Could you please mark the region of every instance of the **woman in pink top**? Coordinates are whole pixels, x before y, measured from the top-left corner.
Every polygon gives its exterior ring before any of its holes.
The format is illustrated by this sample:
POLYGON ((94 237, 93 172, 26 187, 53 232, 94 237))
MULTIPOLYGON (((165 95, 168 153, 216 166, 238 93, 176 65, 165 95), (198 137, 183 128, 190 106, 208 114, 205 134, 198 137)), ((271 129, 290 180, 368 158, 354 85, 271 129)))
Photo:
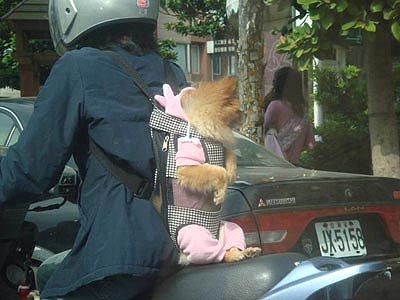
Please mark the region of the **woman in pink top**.
POLYGON ((273 82, 273 87, 266 97, 267 103, 264 119, 263 129, 265 134, 264 139, 265 147, 269 150, 295 164, 299 163, 300 154, 304 150, 311 150, 314 146, 313 126, 308 120, 306 114, 306 104, 302 90, 302 80, 299 72, 290 67, 283 67, 275 72, 273 82))

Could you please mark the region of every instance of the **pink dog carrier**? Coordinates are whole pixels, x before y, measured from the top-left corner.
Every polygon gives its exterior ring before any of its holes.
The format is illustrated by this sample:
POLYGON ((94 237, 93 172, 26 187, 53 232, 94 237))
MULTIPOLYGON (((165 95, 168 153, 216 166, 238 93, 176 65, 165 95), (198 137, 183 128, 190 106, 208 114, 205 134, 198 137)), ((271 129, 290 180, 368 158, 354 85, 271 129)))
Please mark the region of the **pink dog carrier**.
MULTIPOLYGON (((191 193, 180 188, 176 181, 177 177, 176 172, 177 171, 176 160, 178 138, 187 136, 188 122, 167 114, 155 106, 150 119, 150 127, 152 128, 153 144, 157 162, 156 183, 161 188, 162 200, 162 210, 164 218, 167 222, 170 234, 176 244, 176 236, 179 229, 186 225, 193 224, 199 225, 204 227, 210 231, 214 238, 218 238, 221 217, 220 214, 220 206, 210 205, 207 210, 192 208, 189 202, 184 200, 189 197, 192 202, 212 201, 213 194, 206 197, 202 194, 191 193)), ((191 125, 190 127, 190 137, 198 138, 203 148, 205 156, 205 162, 211 164, 221 166, 225 166, 225 151, 222 144, 213 140, 202 137, 191 125)))

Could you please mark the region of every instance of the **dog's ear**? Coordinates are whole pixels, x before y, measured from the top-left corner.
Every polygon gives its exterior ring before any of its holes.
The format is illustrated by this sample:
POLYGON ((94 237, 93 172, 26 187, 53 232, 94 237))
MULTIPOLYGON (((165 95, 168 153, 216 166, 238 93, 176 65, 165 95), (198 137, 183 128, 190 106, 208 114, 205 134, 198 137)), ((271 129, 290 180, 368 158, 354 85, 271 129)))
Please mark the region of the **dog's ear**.
POLYGON ((221 79, 213 81, 208 81, 200 82, 198 87, 199 93, 206 91, 207 91, 207 93, 213 92, 217 92, 219 94, 223 95, 224 98, 237 98, 237 81, 236 77, 230 76, 226 76, 221 79))
POLYGON ((206 137, 210 137, 222 142, 233 139, 231 129, 237 126, 242 120, 242 115, 240 109, 240 103, 237 94, 237 80, 233 77, 225 77, 216 81, 200 82, 198 88, 183 96, 183 106, 189 120, 199 132, 201 134, 206 137))
POLYGON ((216 88, 220 88, 223 93, 229 98, 237 98, 237 81, 236 77, 231 76, 227 76, 218 81, 216 81, 216 88))
POLYGON ((225 110, 226 112, 224 120, 229 126, 229 127, 234 128, 241 124, 243 120, 243 116, 240 107, 240 103, 238 98, 237 89, 237 77, 226 77, 216 82, 216 88, 220 90, 223 96, 222 97, 224 100, 221 109, 225 110))

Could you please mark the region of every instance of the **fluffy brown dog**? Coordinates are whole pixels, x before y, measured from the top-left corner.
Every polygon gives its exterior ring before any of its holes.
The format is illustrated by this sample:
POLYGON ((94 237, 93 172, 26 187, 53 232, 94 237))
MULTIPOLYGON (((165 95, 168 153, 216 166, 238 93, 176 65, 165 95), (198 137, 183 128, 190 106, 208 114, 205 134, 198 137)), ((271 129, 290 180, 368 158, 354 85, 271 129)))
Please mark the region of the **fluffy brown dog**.
MULTIPOLYGON (((202 136, 215 140, 223 144, 228 144, 234 141, 232 129, 239 125, 242 119, 242 115, 240 109, 240 104, 236 92, 236 80, 230 76, 218 81, 200 83, 197 89, 188 91, 182 95, 182 107, 186 114, 190 122, 202 136)), ((225 168, 216 165, 204 164, 196 166, 181 166, 177 168, 178 183, 183 187, 194 192, 214 193, 214 203, 217 205, 222 203, 225 198, 228 184, 233 182, 236 178, 236 158, 232 150, 226 149, 226 164, 225 168)))
MULTIPOLYGON (((203 137, 215 140, 225 145, 234 143, 234 138, 232 130, 242 122, 242 114, 240 110, 240 104, 236 91, 237 81, 232 77, 226 77, 218 81, 206 82, 201 82, 196 89, 186 91, 182 96, 182 107, 190 123, 203 137)), ((236 157, 232 150, 225 148, 225 168, 223 167, 206 163, 200 165, 190 166, 181 166, 177 167, 178 184, 184 188, 193 192, 213 195, 213 203, 208 203, 208 205, 219 205, 225 200, 228 184, 235 182, 237 168, 236 157)), ((243 250, 236 248, 232 248, 225 253, 224 262, 232 262, 242 260, 246 258, 256 256, 261 252, 261 248, 249 247, 243 250)))

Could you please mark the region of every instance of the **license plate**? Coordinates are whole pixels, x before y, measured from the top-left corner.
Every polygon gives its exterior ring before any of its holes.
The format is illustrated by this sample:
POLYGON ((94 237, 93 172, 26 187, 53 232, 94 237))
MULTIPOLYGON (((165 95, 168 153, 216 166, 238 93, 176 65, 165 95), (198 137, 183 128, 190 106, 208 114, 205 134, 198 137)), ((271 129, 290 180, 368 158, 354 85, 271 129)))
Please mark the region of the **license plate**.
POLYGON ((340 221, 322 222, 314 224, 318 238, 320 251, 322 256, 339 257, 343 257, 362 256, 367 254, 367 250, 359 220, 344 220, 340 221))

